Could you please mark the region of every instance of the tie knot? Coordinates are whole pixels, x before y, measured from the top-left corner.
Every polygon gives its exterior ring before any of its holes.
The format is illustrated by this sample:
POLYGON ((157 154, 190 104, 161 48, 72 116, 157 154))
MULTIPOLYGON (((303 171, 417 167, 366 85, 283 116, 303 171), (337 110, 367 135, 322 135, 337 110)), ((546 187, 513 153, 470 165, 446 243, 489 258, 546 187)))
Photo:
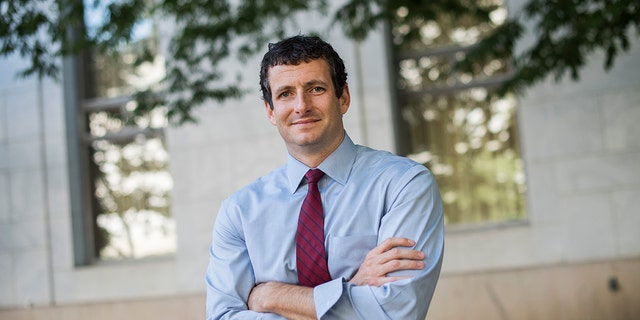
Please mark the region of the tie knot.
POLYGON ((305 175, 305 177, 309 183, 315 183, 319 181, 325 174, 324 172, 318 169, 310 169, 305 175))

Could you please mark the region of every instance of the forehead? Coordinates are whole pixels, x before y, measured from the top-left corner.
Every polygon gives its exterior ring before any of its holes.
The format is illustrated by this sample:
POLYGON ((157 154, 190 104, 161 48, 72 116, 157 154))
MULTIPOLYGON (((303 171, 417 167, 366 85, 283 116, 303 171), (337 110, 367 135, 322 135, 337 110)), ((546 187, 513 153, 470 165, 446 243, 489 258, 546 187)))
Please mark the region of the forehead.
POLYGON ((269 79, 269 83, 272 89, 275 89, 280 86, 290 86, 307 83, 311 81, 321 81, 331 84, 331 78, 329 64, 323 59, 317 59, 309 62, 303 62, 297 65, 278 65, 270 67, 268 71, 269 79))

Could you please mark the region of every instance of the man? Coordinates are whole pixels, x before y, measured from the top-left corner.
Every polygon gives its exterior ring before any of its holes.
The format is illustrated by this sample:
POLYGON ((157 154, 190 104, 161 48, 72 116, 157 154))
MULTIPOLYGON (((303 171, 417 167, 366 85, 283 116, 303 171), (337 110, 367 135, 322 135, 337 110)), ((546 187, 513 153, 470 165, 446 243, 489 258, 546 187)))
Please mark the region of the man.
POLYGON ((440 194, 432 175, 425 167, 406 158, 354 144, 345 132, 342 119, 350 105, 350 95, 343 61, 329 44, 316 37, 296 36, 270 45, 261 65, 260 80, 267 116, 284 140, 288 153, 287 163, 243 188, 223 201, 215 223, 206 278, 207 290, 207 319, 424 319, 439 276, 443 251, 443 220, 440 194))

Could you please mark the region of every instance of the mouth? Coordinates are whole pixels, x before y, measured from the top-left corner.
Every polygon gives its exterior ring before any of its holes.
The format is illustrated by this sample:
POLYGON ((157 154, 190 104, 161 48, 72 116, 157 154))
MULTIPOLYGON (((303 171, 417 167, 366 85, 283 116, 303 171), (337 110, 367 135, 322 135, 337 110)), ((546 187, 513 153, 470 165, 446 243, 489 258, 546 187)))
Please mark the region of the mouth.
POLYGON ((315 123, 321 121, 318 119, 302 119, 295 121, 291 124, 294 125, 306 125, 315 123))

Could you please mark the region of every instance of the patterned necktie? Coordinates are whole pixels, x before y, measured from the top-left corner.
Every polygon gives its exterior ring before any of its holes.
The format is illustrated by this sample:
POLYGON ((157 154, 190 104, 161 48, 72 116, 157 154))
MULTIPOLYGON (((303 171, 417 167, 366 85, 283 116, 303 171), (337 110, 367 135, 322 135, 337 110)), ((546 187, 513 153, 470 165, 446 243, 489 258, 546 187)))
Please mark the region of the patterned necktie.
POLYGON ((317 183, 324 175, 323 171, 316 169, 311 169, 304 175, 308 182, 308 192, 304 200, 299 216, 298 227, 296 237, 296 256, 299 284, 306 286, 313 287, 331 280, 328 270, 324 242, 324 219, 321 199, 317 183))

